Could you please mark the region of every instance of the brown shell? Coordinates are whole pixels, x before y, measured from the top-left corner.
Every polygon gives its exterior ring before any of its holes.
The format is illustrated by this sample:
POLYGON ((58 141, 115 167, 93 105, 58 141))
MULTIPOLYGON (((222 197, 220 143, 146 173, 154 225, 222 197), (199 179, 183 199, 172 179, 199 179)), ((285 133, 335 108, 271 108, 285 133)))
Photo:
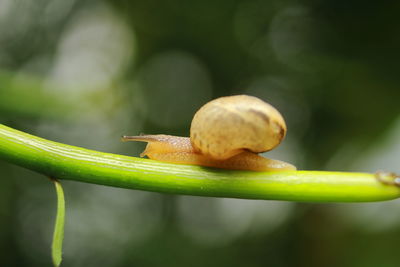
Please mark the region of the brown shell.
POLYGON ((202 154, 207 155, 215 159, 224 160, 247 150, 257 153, 268 151, 277 146, 283 139, 286 133, 286 125, 282 116, 274 107, 258 98, 252 96, 242 95, 223 97, 211 101, 206 104, 197 111, 192 121, 190 132, 191 143, 196 151, 202 154))

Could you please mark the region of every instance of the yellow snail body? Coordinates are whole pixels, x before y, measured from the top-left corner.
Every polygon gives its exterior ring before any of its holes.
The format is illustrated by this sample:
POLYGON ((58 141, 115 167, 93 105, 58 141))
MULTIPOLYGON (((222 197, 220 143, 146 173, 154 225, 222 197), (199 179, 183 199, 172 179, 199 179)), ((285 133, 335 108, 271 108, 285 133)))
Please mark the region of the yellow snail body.
POLYGON ((142 141, 148 143, 141 156, 146 156, 151 159, 173 163, 189 164, 229 169, 260 171, 287 170, 296 170, 294 166, 285 162, 266 158, 256 154, 274 149, 284 139, 286 132, 286 125, 282 116, 274 107, 255 97, 244 95, 237 95, 215 99, 207 103, 196 112, 192 121, 190 132, 190 138, 166 135, 123 136, 122 141, 142 141))

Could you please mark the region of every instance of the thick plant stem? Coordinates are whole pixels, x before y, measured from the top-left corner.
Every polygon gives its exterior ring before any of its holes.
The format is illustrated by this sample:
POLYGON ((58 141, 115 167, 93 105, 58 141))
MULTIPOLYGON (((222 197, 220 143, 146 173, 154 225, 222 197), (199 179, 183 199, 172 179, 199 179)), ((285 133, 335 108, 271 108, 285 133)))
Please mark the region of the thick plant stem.
POLYGON ((297 201, 320 202, 355 202, 378 201, 398 198, 400 194, 400 188, 396 186, 382 183, 376 179, 375 174, 317 171, 297 171, 263 172, 235 171, 207 168, 195 166, 164 163, 151 160, 100 152, 63 144, 47 140, 21 132, 0 124, 0 157, 4 160, 41 173, 47 176, 90 183, 126 188, 168 193, 203 196, 297 201))

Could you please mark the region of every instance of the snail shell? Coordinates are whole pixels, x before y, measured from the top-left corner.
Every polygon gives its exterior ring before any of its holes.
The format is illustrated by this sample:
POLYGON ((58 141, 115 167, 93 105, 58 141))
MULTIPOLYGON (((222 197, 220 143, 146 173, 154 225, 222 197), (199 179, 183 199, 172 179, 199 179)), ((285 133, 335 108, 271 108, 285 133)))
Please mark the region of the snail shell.
POLYGON ((272 106, 256 97, 245 95, 238 95, 234 96, 223 97, 210 101, 198 110, 192 121, 190 132, 190 137, 192 145, 195 151, 218 160, 225 160, 247 150, 256 153, 268 151, 278 146, 285 136, 287 128, 284 120, 281 114, 272 106))

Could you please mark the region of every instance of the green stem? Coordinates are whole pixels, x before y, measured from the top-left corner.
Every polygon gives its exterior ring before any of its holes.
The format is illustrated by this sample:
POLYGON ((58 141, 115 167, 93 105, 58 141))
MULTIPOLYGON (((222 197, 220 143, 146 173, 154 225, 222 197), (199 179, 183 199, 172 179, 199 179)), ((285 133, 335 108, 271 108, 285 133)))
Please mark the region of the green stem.
POLYGON ((207 168, 196 166, 164 163, 152 160, 100 152, 63 144, 47 140, 24 133, 0 124, 0 158, 51 177, 111 186, 167 193, 203 196, 300 201, 327 202, 353 202, 376 201, 394 199, 400 197, 400 188, 394 185, 390 185, 379 182, 374 174, 318 171, 298 171, 264 172, 236 171, 207 168))
POLYGON ((64 236, 65 213, 65 204, 64 193, 61 184, 55 179, 51 178, 55 185, 57 197, 57 210, 52 244, 52 255, 53 265, 56 267, 60 266, 62 259, 62 244, 64 236))

